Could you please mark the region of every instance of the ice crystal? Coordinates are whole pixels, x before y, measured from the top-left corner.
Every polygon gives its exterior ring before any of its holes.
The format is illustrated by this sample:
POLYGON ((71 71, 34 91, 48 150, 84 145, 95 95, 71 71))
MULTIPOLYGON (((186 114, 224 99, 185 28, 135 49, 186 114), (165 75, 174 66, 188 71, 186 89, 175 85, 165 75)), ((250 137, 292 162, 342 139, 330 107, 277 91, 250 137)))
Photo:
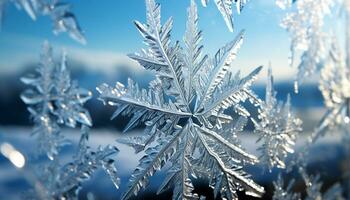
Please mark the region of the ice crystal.
MULTIPOLYGON (((320 175, 318 174, 314 176, 308 174, 306 170, 306 159, 305 154, 300 154, 301 157, 299 159, 298 171, 301 176, 306 188, 305 187, 306 193, 305 200, 346 200, 342 195, 343 191, 341 185, 337 182, 322 194, 321 189, 323 184, 320 180, 320 175)), ((292 191, 292 188, 294 184, 294 179, 288 183, 288 187, 284 189, 283 185, 283 181, 280 174, 276 183, 275 181, 274 184, 275 192, 274 190, 273 200, 282 200, 286 199, 291 200, 299 200, 301 195, 292 191)))
POLYGON ((301 120, 295 117, 291 110, 290 100, 290 96, 288 95, 286 103, 278 102, 276 98, 276 93, 273 88, 273 78, 271 68, 269 68, 268 73, 268 80, 266 88, 266 93, 265 100, 259 109, 259 117, 261 121, 259 123, 253 119, 255 126, 255 130, 259 135, 258 141, 263 141, 263 145, 258 149, 261 151, 261 155, 260 159, 262 163, 266 164, 270 170, 275 166, 281 168, 285 168, 286 165, 284 161, 288 154, 294 152, 293 147, 295 145, 296 139, 298 135, 302 130, 301 124, 302 124, 301 120))
POLYGON ((30 74, 22 78, 21 81, 32 87, 22 93, 21 98, 28 106, 28 109, 34 120, 35 126, 33 133, 37 135, 40 146, 39 151, 46 153, 51 160, 58 153, 58 149, 64 141, 60 133, 60 124, 64 124, 70 127, 75 127, 77 123, 80 123, 88 126, 92 125, 90 114, 83 106, 84 103, 91 98, 91 92, 79 87, 76 81, 70 81, 70 75, 66 67, 66 55, 62 54, 62 59, 59 64, 54 61, 52 49, 49 44, 45 41, 42 51, 40 65, 36 70, 38 74, 30 74))
POLYGON ((91 98, 91 92, 79 87, 77 82, 71 80, 69 72, 67 68, 66 53, 62 54, 61 62, 55 62, 52 49, 46 41, 43 46, 43 50, 39 67, 36 69, 37 75, 31 74, 20 79, 26 84, 32 87, 21 94, 22 100, 28 105, 28 109, 35 123, 33 134, 37 136, 37 141, 39 145, 38 152, 46 154, 49 159, 49 161, 37 171, 38 179, 34 184, 36 188, 36 197, 43 199, 52 199, 75 198, 83 181, 90 178, 91 174, 98 168, 103 168, 108 174, 117 187, 119 182, 114 165, 114 161, 110 157, 119 151, 115 147, 109 146, 104 148, 100 147, 95 151, 91 150, 87 143, 89 136, 89 128, 92 124, 89 112, 82 105, 91 98), (59 148, 68 143, 61 131, 62 126, 74 128, 81 124, 81 137, 78 148, 78 151, 73 160, 67 164, 60 164, 59 148))
POLYGON ((320 175, 313 176, 309 176, 309 175, 305 173, 303 174, 302 174, 306 187, 306 192, 307 196, 306 196, 305 200, 318 200, 316 199, 325 200, 345 200, 342 195, 342 190, 341 185, 337 183, 331 186, 328 190, 324 192, 324 194, 321 193, 321 188, 323 184, 320 180, 320 175))
MULTIPOLYGON (((214 0, 215 3, 217 7, 224 19, 227 26, 232 33, 234 28, 233 19, 233 13, 232 8, 235 4, 237 13, 240 14, 243 9, 245 5, 249 0, 214 0)), ((203 6, 206 7, 209 2, 209 0, 201 0, 203 6)))
MULTIPOLYGON (((350 66, 350 54, 349 56, 350 48, 349 42, 350 36, 350 30, 347 30, 346 38, 347 44, 345 48, 345 53, 341 49, 336 37, 334 37, 325 65, 321 72, 320 89, 324 98, 324 101, 327 108, 327 112, 322 119, 319 126, 316 130, 314 134, 312 139, 315 140, 324 134, 326 129, 344 126, 348 125, 350 122, 350 66)), ((349 15, 348 18, 349 21, 349 15)))
MULTIPOLYGON (((133 147, 139 152, 145 149, 145 155, 140 161, 139 165, 132 175, 128 189, 123 195, 123 199, 128 199, 147 186, 150 177, 167 163, 171 162, 171 167, 168 171, 168 176, 160 187, 159 192, 173 187, 173 199, 195 199, 199 196, 193 193, 193 186, 190 178, 198 177, 198 171, 205 174, 210 180, 210 184, 223 198, 232 199, 237 199, 236 190, 245 190, 246 195, 261 196, 264 192, 263 188, 255 183, 241 168, 246 164, 254 164, 258 162, 257 158, 243 150, 236 142, 237 138, 233 132, 225 132, 224 126, 228 124, 236 124, 231 116, 224 113, 230 107, 243 117, 247 118, 251 115, 241 103, 248 100, 256 106, 260 105, 260 101, 250 88, 261 68, 257 68, 246 77, 240 78, 239 72, 234 75, 229 69, 243 41, 243 31, 239 34, 235 40, 229 43, 218 51, 213 59, 202 55, 201 34, 197 27, 198 19, 197 8, 193 0, 188 10, 188 17, 183 49, 178 41, 172 46, 170 39, 170 33, 172 29, 172 19, 167 20, 163 26, 160 21, 160 5, 151 0, 146 0, 147 14, 147 23, 143 24, 137 21, 135 23, 149 49, 145 49, 140 53, 130 55, 130 57, 137 61, 146 69, 155 73, 156 79, 150 83, 148 90, 139 88, 138 84, 129 79, 127 87, 118 82, 114 88, 104 84, 97 88, 100 93, 100 99, 109 104, 118 107, 112 117, 120 115, 132 117, 125 128, 125 132, 140 124, 146 124, 143 136, 131 137, 122 141, 133 147)), ((243 129, 244 119, 237 122, 237 130, 243 129)))
POLYGON ((0 0, 0 29, 6 5, 13 2, 18 9, 24 9, 33 20, 37 20, 37 16, 43 15, 44 16, 48 16, 52 19, 53 25, 53 31, 55 35, 61 32, 67 32, 71 38, 85 45, 86 41, 84 35, 78 23, 74 14, 70 10, 70 4, 61 2, 58 0, 51 1, 45 0, 0 0))
MULTIPOLYGON (((287 30, 291 38, 291 58, 290 56, 291 65, 294 65, 295 60, 295 55, 299 52, 301 53, 300 62, 298 65, 297 81, 301 82, 316 71, 321 63, 326 52, 327 40, 327 33, 323 31, 324 25, 325 17, 331 13, 331 10, 335 3, 335 0, 321 0, 317 1, 311 0, 298 0, 294 2, 296 8, 288 13, 282 21, 281 26, 287 30)), ((292 4, 292 0, 277 0, 276 2, 282 9, 290 8, 292 4)))
POLYGON ((277 181, 273 183, 274 187, 274 189, 273 200, 300 200, 300 194, 296 193, 295 194, 292 190, 295 180, 290 181, 285 189, 284 184, 284 183, 283 179, 281 175, 279 175, 277 181))
POLYGON ((114 164, 114 160, 110 158, 117 153, 118 149, 112 146, 100 147, 96 150, 91 150, 87 143, 89 135, 89 128, 86 126, 82 126, 81 131, 82 133, 78 147, 78 151, 71 161, 65 164, 61 164, 59 160, 56 159, 48 163, 43 166, 39 166, 36 173, 38 178, 35 184, 40 185, 40 188, 36 188, 34 196, 43 199, 78 199, 78 195, 84 181, 88 180, 97 169, 103 169, 109 176, 117 189, 119 186, 120 180, 117 175, 117 170, 114 164))

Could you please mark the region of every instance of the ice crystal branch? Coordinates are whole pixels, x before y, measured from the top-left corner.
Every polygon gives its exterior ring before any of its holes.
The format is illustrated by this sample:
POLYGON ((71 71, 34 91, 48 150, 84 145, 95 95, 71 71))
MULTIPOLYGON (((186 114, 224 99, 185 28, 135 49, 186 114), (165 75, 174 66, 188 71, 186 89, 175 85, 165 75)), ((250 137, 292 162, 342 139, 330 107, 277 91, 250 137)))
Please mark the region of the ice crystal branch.
POLYGON ((300 200, 300 194, 296 193, 295 194, 292 190, 295 180, 290 181, 286 187, 284 186, 284 182, 282 177, 283 176, 279 175, 277 181, 273 183, 274 187, 274 189, 273 200, 300 200))
POLYGON ((33 133, 37 135, 40 147, 38 151, 46 153, 52 161, 58 153, 59 148, 63 145, 64 139, 60 133, 60 124, 64 124, 70 127, 75 127, 77 123, 80 123, 88 126, 92 125, 90 114, 83 106, 86 101, 91 98, 91 92, 81 88, 79 88, 77 82, 71 81, 69 73, 66 67, 66 55, 62 54, 62 59, 60 64, 58 64, 54 61, 52 49, 49 44, 45 41, 42 51, 40 65, 36 70, 38 74, 30 74, 22 78, 21 81, 32 87, 22 93, 21 98, 28 106, 28 109, 35 122, 35 127, 33 133))
POLYGON ((291 53, 290 59, 291 61, 291 65, 294 65, 296 55, 299 51, 301 53, 300 62, 298 66, 297 80, 301 83, 305 78, 310 76, 318 69, 322 62, 326 53, 327 45, 327 33, 324 32, 324 22, 327 15, 330 15, 331 10, 335 3, 333 0, 322 0, 318 1, 310 0, 300 0, 296 1, 288 0, 277 0, 276 2, 280 7, 284 9, 292 7, 292 2, 295 2, 295 9, 289 12, 282 21, 281 26, 287 30, 291 38, 291 47, 290 45, 291 53))
POLYGON ((6 5, 12 3, 19 9, 24 9, 29 16, 34 20, 36 20, 38 16, 42 15, 43 16, 49 16, 52 20, 53 26, 53 30, 54 34, 58 34, 61 32, 67 32, 71 38, 83 44, 87 43, 86 42, 85 37, 80 27, 74 14, 70 10, 70 4, 61 2, 58 0, 51 1, 43 0, 0 0, 0 30, 6 5))
MULTIPOLYGON (((344 52, 340 47, 340 45, 336 37, 333 37, 332 44, 327 57, 324 68, 321 71, 320 89, 324 98, 324 101, 327 108, 327 112, 323 117, 319 125, 312 136, 311 140, 315 141, 316 140, 327 132, 327 130, 335 128, 340 128, 343 126, 347 126, 350 121, 350 88, 349 90, 350 80, 349 76, 350 74, 350 54, 349 56, 350 48, 349 42, 350 36, 350 31, 348 26, 346 26, 346 39, 347 43, 344 52)), ((349 23, 349 12, 346 15, 346 23, 349 23)))
MULTIPOLYGON (((215 3, 222 16, 224 19, 227 26, 232 33, 234 28, 233 19, 233 12, 232 10, 235 4, 237 14, 238 13, 239 15, 243 9, 245 5, 249 0, 214 0, 215 3)), ((206 7, 209 2, 209 0, 201 0, 203 6, 206 7)))
POLYGON ((278 102, 276 98, 276 93, 273 88, 273 80, 272 71, 269 67, 268 74, 268 80, 266 88, 265 102, 263 102, 261 107, 259 110, 259 115, 260 123, 253 119, 255 126, 255 130, 259 135, 258 141, 263 141, 263 145, 258 149, 261 151, 261 155, 260 159, 263 163, 267 165, 270 171, 274 166, 281 168, 287 167, 284 161, 288 154, 294 152, 293 148, 295 144, 298 135, 302 130, 301 124, 302 124, 301 120, 296 117, 291 111, 290 96, 288 95, 286 103, 278 102))
POLYGON ((35 124, 33 134, 35 134, 39 145, 38 152, 46 154, 49 159, 37 172, 38 180, 34 185, 41 185, 40 190, 35 193, 42 199, 60 199, 64 198, 73 199, 77 198, 78 193, 81 188, 81 183, 90 178, 93 172, 99 168, 103 168, 111 178, 117 188, 119 184, 119 180, 112 156, 118 152, 117 148, 110 146, 104 148, 100 147, 95 151, 91 150, 88 144, 89 132, 89 128, 92 124, 89 112, 83 107, 84 103, 91 98, 91 92, 79 87, 77 82, 71 80, 67 65, 66 54, 62 53, 62 58, 59 63, 54 60, 52 48, 46 41, 43 46, 40 65, 36 70, 38 74, 31 74, 20 79, 26 84, 32 87, 21 94, 22 99, 27 105, 35 124), (77 152, 72 161, 65 164, 61 164, 59 150, 67 141, 61 131, 62 126, 74 128, 81 125, 81 136, 77 152))
MULTIPOLYGON (((320 175, 312 176, 308 175, 305 168, 299 167, 299 172, 301 176, 306 187, 306 193, 305 200, 342 200, 346 199, 342 195, 342 189, 341 184, 337 183, 333 185, 329 188, 322 194, 321 189, 323 184, 320 180, 320 175)), ((290 181, 286 189, 283 188, 283 181, 280 175, 278 179, 274 184, 275 189, 273 197, 273 200, 301 200, 301 194, 292 192, 292 188, 294 184, 294 180, 290 181)))
POLYGON ((155 73, 156 79, 151 82, 148 89, 140 89, 138 85, 129 79, 127 87, 118 82, 114 88, 104 84, 97 88, 100 93, 100 99, 105 103, 118 107, 112 118, 122 114, 131 118, 125 128, 126 132, 140 123, 146 125, 143 135, 125 138, 120 141, 133 147, 137 153, 145 149, 145 155, 140 161, 139 165, 132 175, 128 189, 123 195, 123 199, 128 199, 147 186, 150 177, 167 163, 171 162, 171 167, 168 171, 168 176, 160 187, 158 193, 173 187, 173 199, 199 199, 198 195, 193 193, 192 179, 203 173, 209 177, 212 186, 216 188, 216 193, 228 199, 237 199, 236 190, 245 190, 246 194, 253 196, 261 196, 264 192, 263 188, 255 183, 243 170, 243 166, 247 164, 255 164, 259 161, 255 156, 248 153, 241 147, 235 133, 243 130, 245 124, 243 119, 238 120, 236 124, 231 116, 224 112, 230 107, 245 119, 251 115, 242 103, 248 100, 257 107, 261 102, 250 88, 262 67, 258 67, 246 77, 241 78, 240 73, 233 74, 229 68, 237 55, 238 50, 242 43, 244 35, 243 31, 232 41, 219 50, 213 59, 202 53, 203 47, 200 43, 202 34, 198 27, 198 17, 196 4, 193 0, 188 10, 188 17, 184 39, 184 48, 179 42, 171 43, 170 38, 172 27, 172 19, 167 20, 163 26, 160 21, 160 5, 153 0, 146 0, 147 14, 147 20, 146 24, 136 21, 135 25, 143 37, 148 48, 130 56, 146 69, 155 73), (227 132, 221 127, 231 125, 227 132))

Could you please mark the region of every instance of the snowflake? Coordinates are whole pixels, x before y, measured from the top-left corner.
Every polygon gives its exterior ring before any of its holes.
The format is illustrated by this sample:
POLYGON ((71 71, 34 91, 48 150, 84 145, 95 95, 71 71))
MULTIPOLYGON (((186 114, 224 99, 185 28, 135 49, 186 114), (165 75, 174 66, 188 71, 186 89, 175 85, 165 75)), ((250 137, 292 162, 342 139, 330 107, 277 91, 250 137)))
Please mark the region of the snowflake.
POLYGON ((59 2, 59 0, 52 1, 42 0, 0 0, 0 28, 1 28, 4 12, 6 5, 12 2, 19 9, 24 9, 29 16, 34 20, 36 20, 38 15, 49 16, 51 17, 53 24, 53 30, 54 34, 58 34, 61 32, 67 32, 71 38, 85 45, 86 41, 84 35, 78 23, 74 14, 70 10, 70 5, 66 3, 59 2))
POLYGON ((187 199, 198 198, 198 195, 193 193, 191 178, 199 175, 198 171, 210 179, 210 184, 223 198, 232 199, 237 199, 236 191, 245 189, 246 194, 253 196, 261 196, 264 192, 263 188, 255 183, 242 169, 243 165, 258 163, 258 158, 244 151, 236 142, 237 138, 232 132, 225 132, 225 125, 237 126, 237 130, 243 129, 244 120, 238 120, 237 124, 233 122, 233 118, 224 113, 229 107, 246 119, 251 113, 241 104, 247 100, 256 106, 260 105, 260 101, 250 88, 252 83, 262 68, 257 68, 246 77, 240 78, 239 72, 234 75, 229 69, 243 41, 243 31, 238 35, 236 39, 220 49, 212 60, 206 56, 202 56, 201 33, 197 27, 198 19, 196 6, 193 0, 188 10, 188 17, 184 42, 185 46, 181 49, 179 41, 171 46, 170 35, 172 27, 172 19, 167 20, 163 26, 160 22, 160 5, 151 0, 146 0, 147 14, 147 25, 136 21, 135 24, 149 48, 129 56, 137 61, 146 69, 155 73, 156 79, 151 82, 148 90, 140 89, 139 85, 129 78, 127 87, 118 82, 114 88, 104 84, 97 88, 100 93, 100 99, 104 102, 118 107, 111 118, 121 115, 132 117, 124 129, 127 131, 140 124, 146 124, 143 136, 131 137, 123 141, 133 147, 139 152, 145 149, 145 155, 140 161, 139 165, 132 175, 129 186, 122 199, 127 199, 134 195, 147 186, 150 177, 167 163, 171 163, 171 167, 168 171, 168 176, 160 187, 159 192, 174 187, 173 194, 173 199, 187 199))
POLYGON ((53 54, 52 49, 46 41, 43 46, 43 51, 41 57, 41 61, 39 66, 36 70, 38 74, 30 74, 25 77, 21 78, 22 82, 32 87, 23 92, 20 98, 29 106, 28 109, 32 116, 36 126, 33 132, 38 135, 40 146, 40 152, 46 153, 51 160, 57 155, 59 146, 61 146, 64 141, 61 135, 60 136, 59 124, 64 124, 70 127, 75 127, 78 122, 85 125, 90 126, 92 125, 91 118, 88 111, 83 106, 84 103, 91 98, 91 92, 81 88, 79 88, 77 82, 70 80, 70 75, 66 68, 66 55, 63 54, 61 63, 57 64, 53 59, 53 54))
POLYGON ((49 159, 49 162, 41 165, 37 168, 36 173, 38 177, 34 184, 36 191, 34 195, 41 199, 50 199, 77 198, 78 192, 81 188, 81 183, 85 180, 89 179, 92 173, 97 169, 101 167, 108 173, 115 185, 118 186, 119 182, 114 162, 110 157, 118 152, 118 149, 112 146, 100 147, 96 151, 92 151, 88 145, 89 132, 89 128, 92 124, 89 112, 82 105, 91 98, 91 92, 79 87, 76 81, 71 80, 69 71, 67 69, 66 54, 62 53, 62 59, 60 63, 54 62, 52 49, 46 41, 43 46, 43 51, 40 64, 36 70, 38 75, 31 74, 25 77, 21 78, 22 82, 32 87, 23 92, 21 96, 22 100, 28 105, 28 109, 35 123, 35 127, 33 132, 37 137, 37 141, 39 145, 38 153, 45 153, 49 159), (78 151, 71 162, 61 165, 60 160, 59 151, 61 147, 65 145, 67 141, 61 133, 61 126, 65 125, 74 129, 78 124, 81 125, 81 137, 78 148, 78 151))
POLYGON ((267 165, 270 171, 275 166, 281 168, 285 168, 285 163, 284 161, 288 154, 294 152, 293 147, 295 144, 297 136, 302 130, 301 124, 302 124, 301 120, 295 117, 291 110, 290 100, 290 96, 288 95, 286 103, 278 102, 276 98, 276 93, 273 88, 273 78, 271 68, 269 68, 268 75, 268 80, 266 90, 265 102, 263 102, 259 111, 259 116, 260 122, 257 122, 253 119, 252 119, 255 125, 255 130, 259 135, 258 141, 263 141, 263 145, 259 149, 262 154, 260 160, 267 165))
MULTIPOLYGON (((233 24, 233 20, 232 7, 234 3, 236 6, 237 13, 240 14, 248 0, 214 0, 217 7, 224 19, 227 26, 232 33, 233 31, 234 26, 233 24)), ((210 0, 201 0, 203 6, 206 7, 209 1, 210 0)))
MULTIPOLYGON (((323 58, 326 53, 327 43, 327 34, 323 31, 324 25, 325 17, 331 13, 331 10, 335 3, 334 0, 322 0, 318 1, 310 0, 300 0, 294 1, 296 5, 296 8, 288 13, 282 21, 281 26, 289 32, 291 39, 291 52, 290 63, 293 67, 295 60, 295 54, 300 51, 301 55, 298 67, 297 80, 301 83, 308 77, 314 73, 322 63, 323 58)), ((276 2, 281 8, 285 9, 291 7, 292 1, 290 0, 277 0, 276 2)))

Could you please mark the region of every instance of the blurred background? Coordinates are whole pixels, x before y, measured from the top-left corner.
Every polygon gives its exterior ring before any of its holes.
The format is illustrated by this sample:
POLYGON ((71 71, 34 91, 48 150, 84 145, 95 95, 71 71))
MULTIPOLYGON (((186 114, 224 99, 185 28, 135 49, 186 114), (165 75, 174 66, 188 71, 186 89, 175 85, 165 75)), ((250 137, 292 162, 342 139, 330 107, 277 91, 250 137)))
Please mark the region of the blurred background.
MULTIPOLYGON (((127 119, 119 118, 109 121, 114 108, 105 106, 97 98, 96 86, 105 83, 113 85, 117 81, 125 83, 128 77, 132 78, 143 87, 147 87, 148 83, 154 77, 135 62, 124 56, 137 51, 144 47, 141 37, 133 24, 133 20, 145 21, 145 6, 143 0, 65 0, 72 4, 72 9, 84 31, 87 41, 87 45, 82 45, 69 38, 67 34, 53 35, 50 19, 40 16, 36 21, 32 21, 25 12, 18 10, 11 4, 6 8, 0 38, 0 142, 5 141, 10 142, 23 152, 27 152, 35 146, 35 141, 30 136, 32 124, 25 105, 18 96, 26 87, 19 80, 23 75, 33 71, 38 64, 41 47, 44 40, 48 40, 54 48, 57 57, 65 50, 68 56, 68 66, 72 74, 72 78, 78 80, 80 86, 93 92, 94 96, 86 105, 92 117, 94 126, 91 135, 90 142, 92 146, 96 146, 113 142, 118 138, 125 136, 120 133, 127 119)), ((240 70, 245 75, 256 67, 261 65, 265 67, 253 89, 260 97, 264 99, 267 67, 271 61, 278 99, 285 101, 287 94, 291 94, 293 106, 297 114, 303 121, 304 134, 310 133, 317 124, 324 112, 322 96, 318 89, 318 77, 311 78, 301 86, 298 94, 294 93, 293 85, 295 74, 295 69, 290 67, 288 63, 290 40, 285 30, 280 27, 280 21, 285 13, 275 5, 275 0, 256 0, 248 4, 240 16, 235 15, 235 29, 234 33, 229 32, 220 14, 214 4, 209 4, 208 8, 204 8, 199 5, 199 25, 203 32, 204 51, 212 55, 221 47, 233 39, 242 28, 246 30, 245 40, 233 67, 233 71, 240 70)), ((122 181, 121 189, 116 191, 113 185, 103 173, 97 173, 84 187, 81 198, 86 199, 89 192, 93 192, 97 199, 117 199, 125 189, 127 181, 142 154, 136 156, 132 149, 122 144, 118 144, 120 151, 117 157, 117 165, 122 181)), ((340 179, 339 175, 342 171, 344 152, 339 143, 339 137, 326 137, 312 150, 315 154, 310 166, 325 173, 325 187, 330 184, 340 179)), ((17 170, 5 158, 0 155, 0 199, 20 199, 21 193, 29 190, 30 186, 23 177, 23 172, 17 170)), ((190 0, 157 0, 162 6, 162 17, 164 21, 172 15, 174 19, 174 27, 172 33, 172 40, 182 40, 187 14, 186 10, 189 5, 190 0)), ((274 170, 270 173, 262 171, 261 166, 247 168, 257 182, 265 186, 267 191, 265 199, 270 199, 272 192, 271 182, 276 178, 278 170, 274 170)), ((163 170, 151 179, 151 187, 134 199, 167 199, 171 197, 171 192, 156 197, 154 191, 164 176, 163 170)), ((255 136, 248 133, 253 129, 252 124, 248 124, 247 130, 248 134, 242 137, 243 143, 248 151, 256 154, 255 136)), ((206 188, 204 179, 194 183, 199 193, 211 195, 211 190, 206 188)), ((78 131, 65 130, 73 141, 77 141, 79 136, 78 131)), ((62 153, 67 154, 73 150, 68 146, 62 153)), ((133 134, 138 134, 141 130, 135 130, 133 134)))

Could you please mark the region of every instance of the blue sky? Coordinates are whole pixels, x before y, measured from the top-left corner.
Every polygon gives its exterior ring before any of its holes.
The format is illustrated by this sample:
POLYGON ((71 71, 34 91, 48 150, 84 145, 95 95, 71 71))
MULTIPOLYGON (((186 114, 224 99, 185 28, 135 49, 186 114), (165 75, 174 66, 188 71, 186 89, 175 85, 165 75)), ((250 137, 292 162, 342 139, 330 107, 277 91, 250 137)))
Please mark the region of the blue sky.
MULTIPOLYGON (((32 21, 24 11, 19 11, 12 5, 7 8, 0 38, 0 73, 16 72, 28 62, 37 62, 41 44, 46 38, 57 50, 64 48, 71 57, 82 60, 86 67, 96 70, 118 70, 113 68, 116 63, 133 63, 127 59, 123 55, 137 51, 144 47, 141 37, 133 24, 133 20, 145 21, 145 5, 143 0, 69 0, 72 5, 72 9, 85 33, 87 40, 87 45, 82 45, 70 39, 65 33, 55 36, 52 33, 50 18, 40 16, 36 21, 32 21)), ((212 1, 206 9, 200 5, 200 0, 197 0, 200 20, 199 25, 203 32, 204 51, 212 55, 221 47, 233 39, 242 28, 246 30, 245 41, 233 66, 245 73, 260 65, 266 66, 271 61, 276 79, 283 79, 291 78, 295 70, 288 67, 289 39, 287 33, 278 25, 284 14, 275 4, 273 0, 251 0, 240 15, 235 14, 234 19, 235 29, 234 33, 229 32, 219 12, 212 1)), ((174 20, 174 26, 172 34, 172 41, 181 40, 184 32, 188 6, 191 0, 157 0, 162 6, 162 21, 173 15, 174 20)), ((262 77, 265 77, 266 69, 262 77)), ((137 66, 132 66, 139 70, 137 66)))

